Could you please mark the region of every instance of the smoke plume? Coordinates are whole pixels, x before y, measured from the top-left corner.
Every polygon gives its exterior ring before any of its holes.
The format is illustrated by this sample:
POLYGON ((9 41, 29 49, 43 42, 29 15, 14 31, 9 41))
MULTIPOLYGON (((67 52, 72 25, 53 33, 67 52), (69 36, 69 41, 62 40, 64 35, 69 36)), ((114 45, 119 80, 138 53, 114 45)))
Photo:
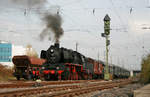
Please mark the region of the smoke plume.
POLYGON ((47 34, 46 34, 48 30, 52 30, 52 31, 54 34, 55 42, 59 42, 60 37, 62 36, 64 31, 63 30, 61 26, 62 26, 62 19, 60 15, 58 14, 46 14, 43 19, 43 21, 46 23, 46 27, 40 35, 41 39, 45 37, 47 34))
POLYGON ((40 14, 41 10, 45 9, 45 5, 47 1, 48 0, 0 0, 0 12, 6 12, 7 10, 7 12, 16 10, 17 12, 20 11, 24 16, 28 16, 27 15, 32 13, 33 12, 37 14, 40 14))
POLYGON ((59 11, 60 7, 55 5, 56 6, 49 6, 49 8, 48 9, 44 8, 46 7, 45 5, 47 1, 48 0, 1 0, 0 6, 0 8, 2 4, 4 7, 5 8, 9 7, 12 8, 20 8, 22 12, 22 9, 26 9, 23 12, 25 16, 28 11, 28 10, 37 12, 37 14, 41 15, 41 14, 43 15, 44 13, 44 17, 42 19, 46 25, 45 29, 43 29, 42 33, 41 31, 40 38, 41 40, 45 38, 45 36, 48 36, 51 41, 53 37, 54 41, 55 39, 55 42, 59 42, 60 37, 62 36, 64 31, 63 30, 61 26, 62 26, 62 19, 60 15, 59 16, 59 11), (5 6, 8 5, 7 7, 5 6))
POLYGON ((40 7, 41 5, 41 7, 45 4, 47 0, 12 0, 13 3, 19 5, 21 5, 28 8, 36 7, 40 7))

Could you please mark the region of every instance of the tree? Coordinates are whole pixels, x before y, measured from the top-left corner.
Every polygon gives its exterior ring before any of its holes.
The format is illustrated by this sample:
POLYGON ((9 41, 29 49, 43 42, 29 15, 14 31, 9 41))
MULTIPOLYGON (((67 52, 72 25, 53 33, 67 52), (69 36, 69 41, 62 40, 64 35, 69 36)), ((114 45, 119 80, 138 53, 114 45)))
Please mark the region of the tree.
POLYGON ((38 58, 38 54, 37 53, 32 47, 32 45, 28 44, 26 47, 26 55, 29 56, 38 58))
POLYGON ((148 57, 143 58, 141 66, 142 67, 141 72, 141 77, 140 78, 141 82, 147 84, 145 83, 150 83, 150 55, 146 56, 148 57))

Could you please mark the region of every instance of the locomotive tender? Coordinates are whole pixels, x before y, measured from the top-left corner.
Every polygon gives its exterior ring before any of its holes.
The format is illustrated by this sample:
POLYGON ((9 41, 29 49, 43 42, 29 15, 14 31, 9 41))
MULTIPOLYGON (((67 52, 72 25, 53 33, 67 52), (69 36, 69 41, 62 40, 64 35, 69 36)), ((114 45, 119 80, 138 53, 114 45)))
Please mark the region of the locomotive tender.
POLYGON ((61 47, 60 49, 59 44, 60 43, 56 43, 53 45, 51 45, 47 51, 43 50, 41 52, 41 58, 47 60, 43 65, 43 71, 44 79, 47 80, 70 80, 87 79, 95 79, 102 78, 103 76, 103 65, 100 63, 90 58, 85 57, 85 56, 78 52, 65 48, 61 47))

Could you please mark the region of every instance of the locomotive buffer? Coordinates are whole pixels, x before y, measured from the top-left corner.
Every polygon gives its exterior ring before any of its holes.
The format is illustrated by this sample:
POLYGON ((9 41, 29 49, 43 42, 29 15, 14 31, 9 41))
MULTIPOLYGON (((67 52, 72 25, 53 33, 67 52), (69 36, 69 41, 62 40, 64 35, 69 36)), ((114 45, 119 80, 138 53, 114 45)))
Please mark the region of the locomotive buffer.
POLYGON ((110 78, 110 76, 108 66, 108 50, 109 52, 108 47, 110 44, 110 40, 107 38, 109 38, 110 30, 110 20, 111 20, 109 16, 108 15, 107 13, 106 16, 104 18, 104 33, 101 33, 101 36, 106 38, 106 64, 105 69, 104 78, 105 80, 109 80, 110 78))

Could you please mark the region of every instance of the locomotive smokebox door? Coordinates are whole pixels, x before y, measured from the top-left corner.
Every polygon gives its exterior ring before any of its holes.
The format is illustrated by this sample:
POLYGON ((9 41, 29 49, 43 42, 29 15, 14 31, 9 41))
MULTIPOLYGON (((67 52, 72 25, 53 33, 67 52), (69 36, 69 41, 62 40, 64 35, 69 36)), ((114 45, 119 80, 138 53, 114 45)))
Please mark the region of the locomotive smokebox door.
POLYGON ((61 49, 59 47, 59 43, 55 43, 55 44, 50 46, 50 47, 46 52, 46 58, 49 63, 59 63, 61 60, 61 49))
POLYGON ((40 58, 45 59, 46 59, 46 51, 44 50, 42 50, 40 56, 40 58))

